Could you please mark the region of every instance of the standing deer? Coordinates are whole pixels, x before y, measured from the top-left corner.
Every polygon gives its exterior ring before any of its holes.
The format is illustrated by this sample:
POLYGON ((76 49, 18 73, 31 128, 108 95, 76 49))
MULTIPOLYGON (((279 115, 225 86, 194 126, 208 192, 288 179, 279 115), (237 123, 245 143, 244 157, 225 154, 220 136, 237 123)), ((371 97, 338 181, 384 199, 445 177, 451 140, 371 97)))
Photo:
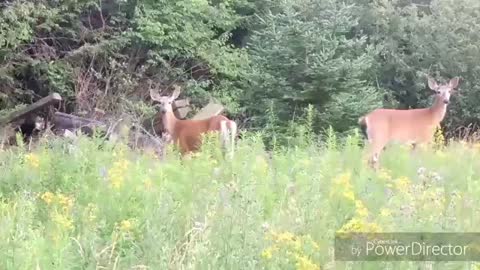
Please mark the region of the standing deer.
POLYGON ((171 96, 162 96, 157 92, 150 88, 150 98, 158 103, 156 106, 158 110, 156 117, 160 118, 165 131, 167 132, 171 139, 171 142, 178 144, 182 156, 198 150, 201 146, 202 134, 209 132, 220 132, 222 147, 227 148, 230 143, 230 158, 233 157, 234 151, 235 139, 237 131, 237 124, 233 121, 222 115, 217 115, 207 119, 197 120, 181 120, 177 118, 173 112, 172 104, 175 99, 177 99, 180 93, 180 90, 177 86, 171 96))
POLYGON ((360 118, 359 121, 363 134, 367 137, 369 145, 369 164, 377 170, 379 157, 380 153, 389 142, 394 141, 405 143, 413 143, 414 149, 417 144, 428 143, 432 140, 435 129, 440 123, 444 119, 451 94, 460 82, 458 77, 451 79, 449 83, 440 85, 432 78, 428 76, 428 87, 435 92, 435 99, 433 105, 427 108, 403 110, 395 109, 377 109, 360 118))

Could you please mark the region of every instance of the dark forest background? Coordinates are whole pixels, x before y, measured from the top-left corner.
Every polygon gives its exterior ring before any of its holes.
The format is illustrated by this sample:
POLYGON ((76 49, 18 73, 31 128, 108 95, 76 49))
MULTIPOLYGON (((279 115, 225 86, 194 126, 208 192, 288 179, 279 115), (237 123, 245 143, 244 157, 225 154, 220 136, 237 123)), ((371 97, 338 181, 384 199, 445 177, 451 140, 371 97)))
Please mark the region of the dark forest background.
POLYGON ((323 132, 330 126, 339 133, 347 134, 357 127, 357 119, 363 114, 377 107, 400 108, 416 108, 429 106, 433 99, 426 85, 426 75, 432 75, 442 83, 454 76, 461 76, 460 90, 454 96, 442 128, 448 136, 455 136, 460 128, 469 126, 475 129, 480 119, 480 49, 480 1, 473 0, 203 0, 0 0, 0 107, 2 114, 54 92, 59 92, 65 100, 62 106, 63 111, 80 115, 89 113, 98 107, 113 116, 121 112, 147 117, 153 113, 147 89, 154 87, 169 92, 173 83, 183 86, 182 97, 189 97, 197 110, 214 97, 226 106, 228 115, 237 121, 242 129, 264 130, 267 137, 274 135, 280 140, 286 139, 297 119, 310 119, 315 132, 323 132))

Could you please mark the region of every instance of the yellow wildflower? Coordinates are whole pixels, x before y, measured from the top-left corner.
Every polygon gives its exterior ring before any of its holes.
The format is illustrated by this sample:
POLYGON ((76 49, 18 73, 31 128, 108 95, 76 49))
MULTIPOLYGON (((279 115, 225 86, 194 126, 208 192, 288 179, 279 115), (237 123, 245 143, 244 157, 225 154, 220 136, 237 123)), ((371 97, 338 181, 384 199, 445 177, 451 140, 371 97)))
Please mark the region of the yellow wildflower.
POLYGON ((359 216, 363 218, 368 216, 368 210, 365 206, 362 201, 358 200, 355 201, 356 212, 359 216))
POLYGON ((292 233, 288 232, 284 232, 277 235, 277 241, 282 242, 286 242, 293 241, 295 236, 292 233))
POLYGON ((434 134, 434 141, 435 145, 440 146, 444 146, 445 142, 445 138, 444 137, 440 126, 437 126, 437 127, 434 134))
POLYGON ((48 204, 48 205, 52 203, 55 197, 56 196, 52 193, 48 191, 46 192, 41 195, 41 199, 47 204, 48 204))
POLYGON ((398 190, 403 191, 401 192, 406 192, 408 189, 410 185, 410 180, 406 177, 400 177, 395 183, 396 186, 398 190))
POLYGON ((314 263, 308 258, 304 256, 300 255, 295 255, 297 261, 296 266, 296 268, 299 270, 320 270, 320 267, 314 263))
POLYGON ((380 216, 384 217, 388 217, 391 216, 392 213, 391 210, 384 208, 383 207, 380 211, 380 216))
POLYGON ((265 259, 270 259, 272 258, 274 249, 271 247, 270 247, 266 249, 262 252, 261 257, 265 259))
POLYGON ((346 190, 343 194, 345 198, 347 198, 349 200, 354 201, 355 199, 355 195, 353 191, 351 190, 346 190))
POLYGON ((56 195, 58 202, 65 208, 71 208, 73 205, 73 199, 64 195, 60 193, 56 195))
POLYGON ((338 175, 333 181, 335 184, 340 185, 348 189, 352 188, 350 181, 351 177, 351 172, 348 171, 348 172, 338 175))
POLYGON ((124 181, 124 175, 129 165, 129 161, 124 159, 118 161, 116 161, 108 172, 108 174, 112 187, 117 188, 121 187, 124 181))
POLYGON ((64 215, 63 215, 56 212, 53 215, 52 220, 59 225, 64 228, 68 230, 70 230, 74 228, 72 220, 64 215))
POLYGON ((39 157, 32 153, 30 153, 26 155, 25 158, 28 164, 34 168, 38 168, 40 162, 39 157))
POLYGON ((341 227, 337 232, 338 233, 359 232, 381 232, 382 230, 380 226, 374 223, 371 223, 365 222, 357 218, 352 218, 352 219, 341 227))
POLYGON ((120 223, 119 227, 120 231, 124 232, 128 232, 131 231, 134 226, 134 222, 130 220, 122 220, 120 223))

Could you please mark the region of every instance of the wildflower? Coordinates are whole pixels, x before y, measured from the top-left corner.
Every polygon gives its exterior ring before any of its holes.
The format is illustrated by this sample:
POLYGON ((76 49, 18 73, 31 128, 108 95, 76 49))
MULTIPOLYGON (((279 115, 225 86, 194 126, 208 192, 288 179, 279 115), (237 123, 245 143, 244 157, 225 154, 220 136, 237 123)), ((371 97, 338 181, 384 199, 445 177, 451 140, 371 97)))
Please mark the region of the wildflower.
POLYGON ((72 207, 73 205, 73 199, 60 193, 56 195, 58 201, 60 205, 64 207, 64 209, 68 209, 72 207))
POLYGON ((440 126, 437 126, 437 127, 434 134, 434 142, 436 146, 444 146, 445 142, 445 138, 444 137, 440 126))
POLYGON ((112 187, 117 188, 121 187, 124 181, 124 176, 125 172, 128 168, 129 164, 129 160, 121 159, 123 160, 116 161, 108 172, 108 176, 110 180, 112 187))
POLYGON ((120 230, 123 231, 129 231, 131 229, 132 225, 130 221, 128 220, 123 220, 122 222, 121 220, 120 226, 120 230))
POLYGON ((351 177, 351 173, 350 172, 346 172, 346 173, 341 174, 334 179, 333 182, 338 185, 342 186, 346 189, 348 189, 352 188, 350 181, 351 177))
POLYGON ((362 201, 358 200, 355 201, 356 212, 359 216, 363 218, 368 216, 368 210, 365 206, 362 201))
POLYGON ((52 220, 59 225, 64 228, 68 230, 70 230, 74 228, 72 220, 70 219, 66 216, 55 212, 53 215, 52 220))
POLYGON ((278 233, 277 240, 280 242, 287 242, 292 241, 295 237, 292 233, 288 232, 284 232, 279 234, 278 233))
POLYGON ((343 194, 343 196, 347 199, 351 201, 354 201, 355 199, 355 195, 353 191, 351 190, 346 190, 343 194))
POLYGON ((25 158, 28 164, 34 168, 38 168, 40 162, 39 157, 32 153, 30 153, 26 155, 25 158))
POLYGON ((337 232, 337 233, 358 232, 369 232, 373 233, 376 232, 381 232, 382 230, 380 226, 375 223, 371 223, 365 222, 360 219, 356 218, 352 218, 352 219, 341 227, 337 232))
POLYGON ((403 191, 401 192, 406 192, 410 185, 410 180, 406 177, 400 177, 395 183, 396 186, 398 190, 403 191))
POLYGON ((120 232, 121 231, 125 233, 131 231, 134 227, 134 221, 129 219, 127 220, 122 220, 119 225, 120 232))
POLYGON ((391 216, 392 212, 391 214, 391 210, 384 208, 383 207, 380 211, 380 216, 384 217, 388 217, 391 216))
POLYGON ((55 197, 56 196, 52 193, 48 191, 46 192, 41 195, 41 199, 48 205, 52 203, 55 197))
POLYGON ((271 259, 273 255, 272 252, 273 254, 273 249, 274 248, 270 247, 266 249, 262 252, 261 257, 265 259, 271 259))
POLYGON ((295 255, 297 261, 296 266, 296 268, 299 270, 320 270, 320 267, 314 263, 308 258, 304 256, 300 255, 295 255))

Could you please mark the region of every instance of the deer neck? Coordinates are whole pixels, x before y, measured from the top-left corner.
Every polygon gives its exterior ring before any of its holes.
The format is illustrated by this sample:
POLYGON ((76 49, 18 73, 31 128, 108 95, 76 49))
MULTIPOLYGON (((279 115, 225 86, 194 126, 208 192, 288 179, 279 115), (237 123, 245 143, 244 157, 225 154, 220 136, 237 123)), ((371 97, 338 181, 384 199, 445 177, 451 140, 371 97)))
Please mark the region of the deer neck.
POLYGON ((440 97, 435 97, 434 103, 433 104, 430 108, 430 113, 431 111, 432 117, 434 122, 437 123, 441 122, 444 118, 447 110, 447 106, 440 97))
POLYGON ((174 139, 175 139, 177 135, 176 132, 176 126, 179 120, 180 119, 177 119, 173 112, 168 112, 162 115, 162 123, 165 131, 169 133, 172 137, 174 139))

